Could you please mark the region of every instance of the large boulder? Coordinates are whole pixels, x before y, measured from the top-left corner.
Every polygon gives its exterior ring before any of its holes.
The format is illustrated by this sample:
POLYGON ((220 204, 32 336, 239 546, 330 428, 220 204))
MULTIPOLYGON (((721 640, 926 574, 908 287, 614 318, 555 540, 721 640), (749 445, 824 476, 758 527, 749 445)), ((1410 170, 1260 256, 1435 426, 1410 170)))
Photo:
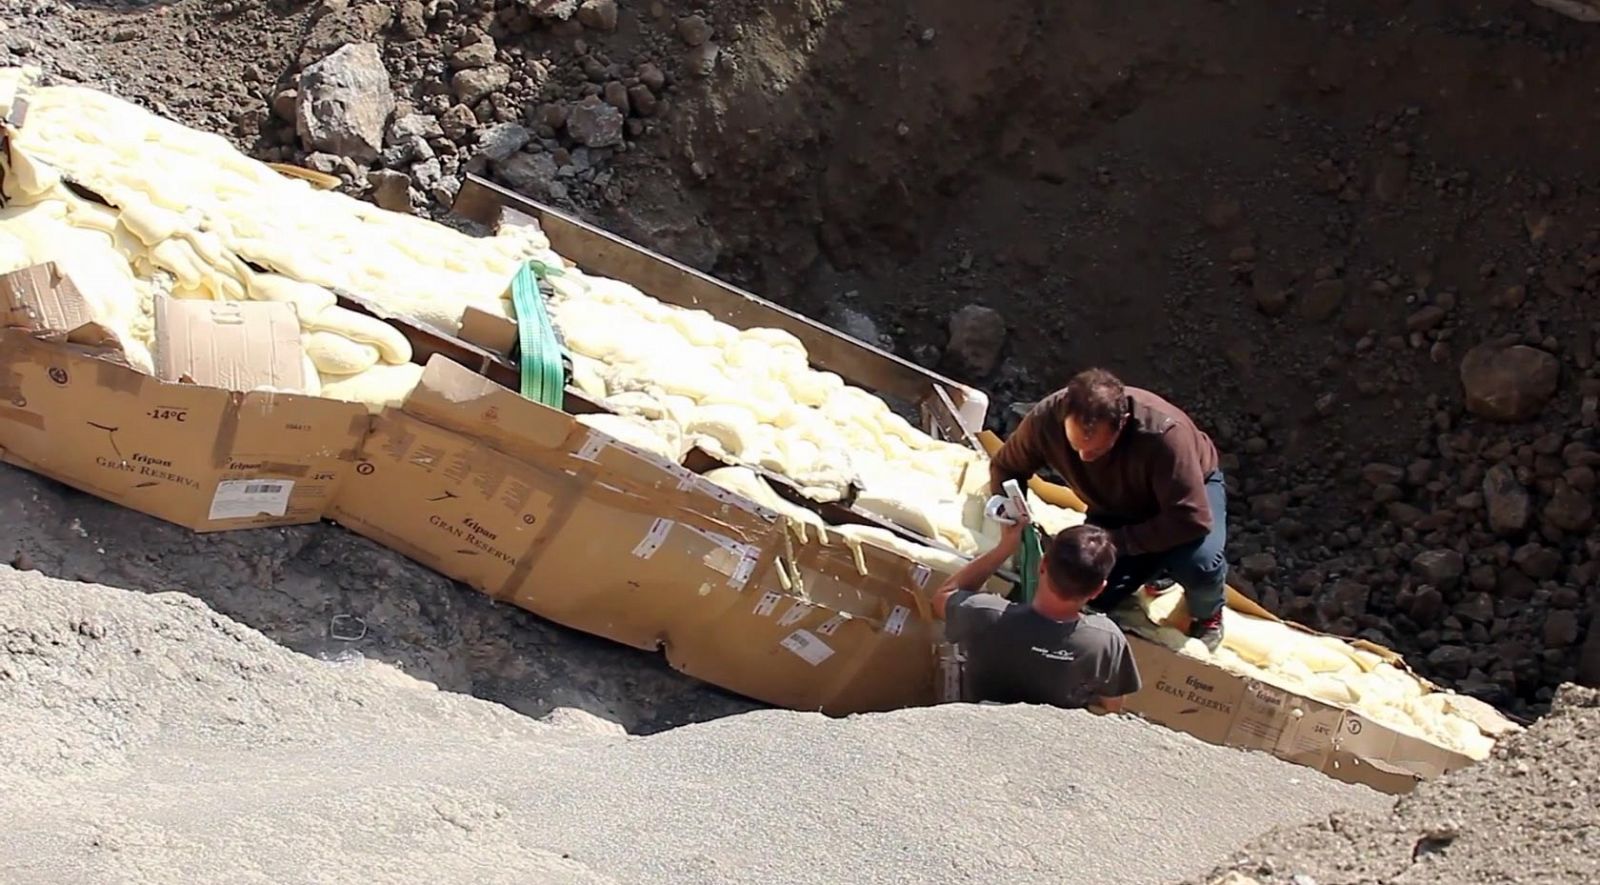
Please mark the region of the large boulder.
POLYGON ((1554 395, 1559 384, 1560 368, 1556 357, 1545 351, 1524 345, 1504 346, 1490 343, 1477 346, 1468 351, 1460 364, 1460 377, 1465 393, 1466 407, 1474 414, 1497 421, 1512 422, 1525 421, 1537 415, 1554 395))
POLYGON ((296 133, 307 151, 331 153, 365 163, 376 161, 382 148, 385 128, 396 107, 389 76, 376 45, 370 42, 343 45, 331 54, 306 68, 302 74, 295 105, 296 133))
POLYGON ((968 379, 980 379, 989 375, 998 363, 1007 333, 1007 325, 1003 316, 994 309, 979 305, 967 305, 953 314, 949 321, 949 337, 945 352, 945 359, 955 373, 968 379))

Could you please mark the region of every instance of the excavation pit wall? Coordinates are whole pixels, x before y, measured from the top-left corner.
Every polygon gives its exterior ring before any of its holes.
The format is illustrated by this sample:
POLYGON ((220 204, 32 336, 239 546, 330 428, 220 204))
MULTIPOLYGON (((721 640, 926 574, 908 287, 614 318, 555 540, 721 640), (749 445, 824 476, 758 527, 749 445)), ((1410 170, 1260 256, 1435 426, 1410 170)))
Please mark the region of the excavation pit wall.
MULTIPOLYGON (((796 543, 778 514, 709 482, 687 468, 613 440, 567 413, 540 405, 436 351, 427 357, 423 381, 402 406, 368 417, 365 407, 302 396, 232 391, 185 382, 206 374, 202 349, 169 380, 151 378, 119 364, 119 353, 94 342, 93 326, 40 328, 53 317, 81 317, 66 277, 48 266, 11 276, 26 285, 5 285, 8 323, 4 341, 11 407, 0 427, 0 458, 114 502, 199 531, 308 523, 326 517, 457 581, 564 625, 641 649, 661 651, 672 666, 691 676, 769 704, 841 715, 918 706, 950 699, 936 650, 939 629, 924 599, 945 575, 888 550, 862 544, 860 564, 846 547, 796 543), (197 478, 183 483, 152 475, 120 488, 103 481, 104 468, 74 441, 170 422, 174 413, 189 414, 166 473, 197 478), (295 509, 218 513, 219 500, 246 509, 286 490, 303 488, 295 509), (114 424, 85 416, 90 407, 112 408, 114 424), (304 477, 320 478, 319 497, 305 497, 304 477), (312 441, 294 446, 266 444, 283 438, 312 441)), ((1147 687, 1128 702, 1136 714, 1215 744, 1263 751, 1343 780, 1397 793, 1474 760, 1345 710, 1244 677, 1131 637, 1147 687)), ((1461 697, 1458 706, 1492 736, 1516 727, 1483 705, 1461 697)), ((1238 596, 1231 604, 1256 616, 1273 617, 1238 596)))

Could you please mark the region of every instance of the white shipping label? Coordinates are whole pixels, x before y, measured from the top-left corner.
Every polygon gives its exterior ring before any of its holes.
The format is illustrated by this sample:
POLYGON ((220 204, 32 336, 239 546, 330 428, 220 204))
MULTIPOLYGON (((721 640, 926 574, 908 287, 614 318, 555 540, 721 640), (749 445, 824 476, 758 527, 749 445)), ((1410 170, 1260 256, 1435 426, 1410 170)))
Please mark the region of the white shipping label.
POLYGON ((675 522, 664 518, 656 518, 644 537, 632 551, 633 556, 644 559, 648 559, 661 547, 675 522))
POLYGON ((247 480, 231 480, 219 482, 210 505, 209 518, 213 520, 255 517, 262 515, 281 517, 285 515, 294 485, 293 480, 279 479, 251 479, 247 480))
POLYGON ((748 582, 759 560, 760 552, 758 548, 741 544, 740 551, 740 560, 734 572, 728 582, 728 586, 740 589, 748 582))
POLYGON ((926 565, 921 563, 917 563, 912 566, 911 572, 912 578, 917 587, 925 589, 933 571, 926 565))
POLYGON ((834 651, 829 645, 808 631, 804 630, 797 630, 781 641, 782 646, 794 653, 813 666, 817 666, 833 655, 834 651))
POLYGON ((833 635, 845 621, 848 616, 842 613, 839 613, 830 618, 817 628, 816 632, 823 635, 833 635))
POLYGON ((769 616, 774 612, 781 599, 781 595, 773 591, 769 591, 763 594, 754 610, 754 614, 761 616, 769 616))
POLYGON ((796 603, 778 620, 779 626, 787 626, 792 625, 802 620, 812 607, 808 604, 804 603, 796 603))
POLYGON ((895 606, 885 623, 884 632, 893 635, 902 635, 908 617, 910 613, 909 609, 903 606, 895 606))
POLYGON ((577 458, 593 462, 597 461, 598 454, 610 443, 609 439, 590 429, 586 442, 574 453, 577 458))

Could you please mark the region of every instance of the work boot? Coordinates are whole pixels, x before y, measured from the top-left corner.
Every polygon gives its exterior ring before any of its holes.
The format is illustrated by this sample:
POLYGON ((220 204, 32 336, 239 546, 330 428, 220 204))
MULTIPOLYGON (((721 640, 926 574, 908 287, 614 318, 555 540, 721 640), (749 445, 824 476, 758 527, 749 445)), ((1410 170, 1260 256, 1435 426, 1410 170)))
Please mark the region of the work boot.
POLYGON ((1224 637, 1222 613, 1218 612, 1214 617, 1203 619, 1192 619, 1187 636, 1200 640, 1210 652, 1215 653, 1221 645, 1224 637))
POLYGON ((1151 597, 1157 597, 1175 585, 1176 582, 1170 578, 1160 578, 1143 584, 1142 591, 1144 595, 1151 597))

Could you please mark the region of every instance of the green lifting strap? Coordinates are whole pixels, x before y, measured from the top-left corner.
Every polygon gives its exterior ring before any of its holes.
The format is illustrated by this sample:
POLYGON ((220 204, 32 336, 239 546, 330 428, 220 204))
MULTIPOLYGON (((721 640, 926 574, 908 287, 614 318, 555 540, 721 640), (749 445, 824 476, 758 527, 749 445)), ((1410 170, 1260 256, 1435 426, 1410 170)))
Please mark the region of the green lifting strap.
POLYGON ((1030 524, 1024 528, 1021 545, 1017 554, 1013 557, 1019 574, 1019 585, 1020 601, 1026 604, 1033 601, 1037 587, 1039 568, 1043 555, 1041 535, 1036 526, 1030 524))
POLYGON ((560 272, 537 261, 523 262, 512 282, 511 290, 519 337, 521 395, 557 410, 564 408, 564 386, 565 378, 562 348, 555 335, 539 284, 541 279, 560 272))

